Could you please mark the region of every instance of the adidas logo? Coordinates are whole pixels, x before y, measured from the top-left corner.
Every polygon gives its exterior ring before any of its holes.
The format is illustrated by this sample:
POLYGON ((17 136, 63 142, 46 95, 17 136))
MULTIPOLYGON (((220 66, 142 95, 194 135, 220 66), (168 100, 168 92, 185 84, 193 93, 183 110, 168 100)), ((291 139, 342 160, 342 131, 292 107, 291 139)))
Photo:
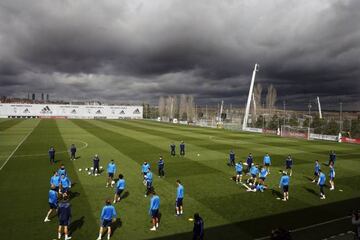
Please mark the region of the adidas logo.
POLYGON ((50 113, 52 113, 51 109, 47 106, 45 107, 41 110, 41 113, 45 114, 46 113, 52 114, 50 113))
POLYGON ((140 114, 140 112, 138 108, 134 110, 133 114, 140 114))
POLYGON ((27 108, 22 112, 25 113, 30 113, 30 112, 27 108))
POLYGON ((97 114, 102 114, 101 110, 97 110, 96 113, 97 114))
POLYGON ((125 113, 123 109, 119 114, 122 115, 126 114, 125 113))
POLYGON ((75 109, 74 108, 71 112, 72 114, 76 114, 77 113, 75 109))

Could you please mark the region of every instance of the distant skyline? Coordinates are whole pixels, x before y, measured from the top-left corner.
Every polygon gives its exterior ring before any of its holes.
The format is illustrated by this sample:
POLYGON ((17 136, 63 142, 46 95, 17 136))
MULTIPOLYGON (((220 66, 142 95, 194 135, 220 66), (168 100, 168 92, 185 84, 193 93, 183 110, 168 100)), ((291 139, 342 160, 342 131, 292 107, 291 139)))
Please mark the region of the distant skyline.
POLYGON ((223 99, 226 104, 245 105, 252 72, 255 62, 261 65, 255 82, 262 84, 264 97, 268 85, 273 84, 278 94, 277 106, 281 109, 284 99, 288 108, 297 109, 307 109, 308 101, 315 101, 316 96, 320 97, 323 109, 337 110, 341 100, 344 110, 360 110, 360 0, 319 0, 315 1, 273 0, 264 1, 256 0, 196 0, 192 1, 176 0, 154 0, 150 1, 128 0, 79 1, 15 0, 2 0, 0 6, 0 95, 26 98, 28 93, 50 93, 51 99, 66 100, 98 100, 110 103, 140 103, 144 101, 154 104, 158 102, 159 96, 191 94, 199 105, 215 105, 223 99))

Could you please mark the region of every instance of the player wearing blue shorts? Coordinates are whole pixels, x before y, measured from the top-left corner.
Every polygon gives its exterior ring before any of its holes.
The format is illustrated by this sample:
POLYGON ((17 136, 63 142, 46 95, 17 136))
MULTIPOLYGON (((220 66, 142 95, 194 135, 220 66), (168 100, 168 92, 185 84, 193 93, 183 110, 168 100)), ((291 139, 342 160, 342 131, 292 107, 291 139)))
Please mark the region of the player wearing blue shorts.
POLYGON ((259 173, 258 165, 254 165, 250 168, 250 172, 251 176, 247 181, 247 183, 251 184, 249 185, 255 184, 257 180, 257 176, 259 173))
POLYGON ((60 178, 59 174, 57 174, 59 173, 55 171, 53 176, 51 177, 50 182, 50 186, 53 185, 55 186, 55 189, 53 189, 57 192, 59 192, 60 178))
POLYGON ((242 182, 242 178, 243 166, 241 161, 239 161, 239 162, 235 164, 236 180, 237 185, 240 182, 242 182))
POLYGON ((326 197, 325 198, 324 188, 326 181, 326 177, 324 173, 319 169, 319 178, 317 184, 319 185, 320 189, 320 199, 325 199, 326 197))
POLYGON ((289 189, 290 177, 286 174, 288 173, 284 171, 280 180, 279 187, 280 188, 282 188, 283 192, 283 199, 281 200, 285 201, 288 201, 289 199, 289 189))
POLYGON ((314 184, 317 180, 319 176, 320 170, 320 165, 318 161, 318 160, 315 161, 314 174, 314 178, 312 182, 314 182, 314 184))
POLYGON ((185 156, 185 145, 184 141, 181 141, 180 146, 180 156, 185 156))
POLYGON ((104 229, 107 229, 107 239, 109 240, 111 235, 111 225, 113 221, 116 221, 116 216, 117 214, 114 206, 111 205, 111 200, 109 199, 107 199, 105 203, 105 205, 102 210, 100 218, 101 224, 99 232, 99 236, 98 236, 97 240, 101 240, 104 229))
POLYGON ((145 161, 144 162, 141 167, 141 172, 145 180, 145 177, 148 171, 150 171, 150 164, 145 161))
POLYGON ((113 203, 115 204, 115 203, 120 201, 122 192, 124 191, 126 184, 125 180, 123 179, 123 175, 121 174, 119 174, 119 178, 117 183, 116 186, 114 199, 113 203))
POLYGON ((71 144, 70 149, 70 160, 76 160, 76 152, 77 150, 75 145, 73 144, 71 144))
POLYGON ((149 213, 150 214, 152 219, 152 223, 153 227, 149 230, 152 231, 156 231, 159 226, 159 213, 160 203, 160 199, 158 195, 156 195, 155 191, 151 191, 150 193, 152 196, 150 200, 150 204, 149 213))
POLYGON ((334 190, 335 188, 334 182, 335 176, 335 172, 334 165, 332 164, 330 164, 330 170, 329 175, 330 181, 329 179, 330 185, 331 185, 330 190, 334 190))
POLYGON ((263 164, 267 170, 268 174, 270 174, 271 158, 268 153, 266 153, 263 159, 263 164))
POLYGON ((63 196, 67 196, 69 194, 68 192, 71 187, 71 182, 69 178, 65 175, 61 175, 60 182, 60 192, 63 196))
POLYGON ((176 205, 176 216, 182 215, 183 213, 183 204, 184 192, 184 188, 180 181, 181 180, 177 180, 176 182, 177 186, 177 190, 176 205))
POLYGON ((107 167, 108 179, 106 185, 106 187, 109 187, 109 184, 112 188, 113 187, 113 183, 114 175, 116 171, 116 166, 114 162, 114 160, 111 160, 107 167))
POLYGON ((249 153, 249 154, 246 161, 247 167, 247 171, 249 175, 250 171, 250 170, 253 165, 253 158, 252 153, 249 153))
POLYGON ((233 150, 230 150, 229 156, 229 160, 228 165, 231 166, 235 166, 235 154, 233 150))
POLYGON ((334 150, 332 150, 329 155, 329 161, 328 165, 331 166, 329 165, 334 165, 336 160, 336 154, 334 150))
POLYGON ((55 162, 55 151, 54 147, 50 147, 49 151, 48 152, 50 163, 50 164, 54 164, 55 162))
POLYGON ((288 175, 291 176, 292 176, 292 172, 293 160, 291 156, 292 155, 288 155, 287 159, 285 161, 285 167, 288 175))
POLYGON ((71 207, 69 202, 67 201, 69 200, 68 196, 64 196, 62 201, 59 203, 58 212, 59 223, 58 230, 58 239, 61 239, 62 232, 62 228, 64 228, 65 240, 68 240, 72 238, 69 235, 69 230, 68 228, 70 224, 71 214, 71 207))
POLYGON ((265 181, 268 174, 269 174, 267 168, 264 166, 262 166, 260 171, 259 174, 260 183, 264 184, 265 181))
POLYGON ((151 171, 148 171, 145 176, 146 186, 146 190, 145 197, 146 197, 151 193, 152 189, 153 175, 151 171))
POLYGON ((55 189, 55 185, 52 184, 48 194, 48 200, 50 209, 49 210, 47 214, 45 220, 44 218, 44 222, 48 222, 50 221, 49 217, 53 210, 57 210, 58 200, 58 195, 56 190, 55 189))
POLYGON ((160 177, 164 177, 165 173, 164 171, 164 167, 165 163, 163 158, 162 157, 161 155, 158 162, 158 176, 160 177))
POLYGON ((170 146, 170 154, 171 156, 175 156, 176 154, 176 149, 175 151, 176 147, 176 146, 173 142, 170 146))

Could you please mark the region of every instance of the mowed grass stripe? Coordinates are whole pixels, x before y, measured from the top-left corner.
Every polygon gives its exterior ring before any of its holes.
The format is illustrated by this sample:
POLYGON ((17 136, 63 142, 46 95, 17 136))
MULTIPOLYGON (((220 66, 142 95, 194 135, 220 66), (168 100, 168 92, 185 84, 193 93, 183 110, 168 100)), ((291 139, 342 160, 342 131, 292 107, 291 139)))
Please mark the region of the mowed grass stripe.
MULTIPOLYGON (((5 170, 0 175, 0 191, 3 195, 0 199, 1 211, 0 215, 5 217, 0 218, 1 229, 0 234, 4 239, 21 239, 25 237, 29 239, 50 239, 57 236, 56 227, 58 222, 55 217, 51 223, 42 223, 48 209, 48 200, 49 180, 53 171, 59 167, 59 164, 65 162, 68 158, 67 153, 56 155, 58 162, 55 166, 50 166, 47 156, 43 157, 38 156, 22 158, 15 158, 8 162, 5 170)), ((67 149, 65 147, 54 120, 42 120, 34 130, 19 148, 16 154, 38 154, 47 151, 50 145, 54 145, 57 150, 67 149)), ((85 222, 87 227, 80 231, 75 231, 74 236, 80 239, 85 239, 88 230, 96 226, 91 219, 91 215, 88 211, 88 204, 85 199, 81 199, 82 188, 77 179, 71 164, 67 164, 67 170, 75 185, 73 191, 76 191, 78 196, 71 201, 74 209, 72 222, 76 223, 71 226, 72 231, 83 226, 85 222)))
MULTIPOLYGON (((124 222, 124 228, 127 224, 127 229, 120 229, 116 236, 121 236, 130 237, 133 239, 146 239, 171 234, 178 232, 188 231, 191 227, 186 219, 188 217, 191 217, 195 211, 207 212, 207 216, 213 221, 207 221, 207 226, 212 226, 229 223, 221 216, 207 208, 207 206, 192 197, 189 188, 186 188, 186 197, 185 201, 186 207, 185 211, 186 217, 178 218, 174 217, 174 202, 176 189, 175 178, 169 178, 168 176, 164 179, 158 179, 156 176, 156 167, 154 161, 151 161, 154 173, 154 185, 162 200, 162 204, 161 211, 163 216, 162 226, 159 232, 149 234, 148 228, 149 224, 149 217, 146 213, 143 219, 144 214, 148 209, 149 199, 143 196, 145 187, 142 184, 142 178, 140 173, 141 165, 144 159, 149 159, 149 155, 156 154, 153 159, 158 158, 158 151, 151 146, 145 144, 128 137, 98 126, 94 125, 95 121, 73 120, 75 124, 106 142, 119 151, 123 157, 120 160, 120 172, 125 173, 128 183, 128 190, 133 197, 125 199, 123 203, 117 204, 116 208, 120 208, 120 213, 124 221, 130 221, 134 224, 131 226, 124 222), (137 226, 136 232, 129 232, 129 227, 134 228, 134 225, 137 226), (134 177, 134 162, 136 165, 134 177), (126 164, 129 168, 122 168, 126 164), (132 212, 133 216, 126 216, 132 212), (130 175, 128 171, 132 171, 130 175), (138 211, 140 208, 141 212, 138 211)), ((186 181, 185 177, 181 176, 182 171, 177 172, 181 175, 176 176, 182 179, 185 185, 189 185, 186 181)))
POLYGON ((22 123, 20 122, 25 121, 21 119, 19 120, 6 120, 2 122, 0 122, 0 131, 5 131, 5 130, 14 126, 17 124, 22 123))

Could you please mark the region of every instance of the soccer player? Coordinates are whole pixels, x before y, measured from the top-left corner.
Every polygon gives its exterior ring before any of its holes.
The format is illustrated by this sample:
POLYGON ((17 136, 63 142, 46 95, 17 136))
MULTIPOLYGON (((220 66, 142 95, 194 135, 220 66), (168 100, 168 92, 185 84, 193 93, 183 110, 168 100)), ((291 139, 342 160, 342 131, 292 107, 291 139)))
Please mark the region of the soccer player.
POLYGON ((263 159, 263 164, 267 170, 268 174, 270 174, 271 159, 268 153, 266 153, 263 159))
POLYGON ((266 167, 262 166, 260 171, 259 174, 260 183, 264 184, 263 183, 265 182, 266 178, 269 173, 266 167))
POLYGON ((184 188, 179 179, 177 180, 176 181, 177 185, 177 189, 176 206, 176 216, 182 215, 183 213, 183 204, 184 192, 184 188))
POLYGON ((257 176, 259 173, 258 165, 253 165, 250 170, 251 177, 247 180, 247 181, 250 185, 255 184, 257 180, 257 176))
POLYGON ((153 175, 151 171, 148 171, 145 176, 146 186, 146 190, 145 197, 147 197, 152 190, 152 187, 153 175))
POLYGON ((77 150, 75 145, 73 144, 72 143, 70 149, 70 153, 71 155, 70 160, 75 160, 76 158, 76 152, 77 150))
POLYGON ((106 186, 107 188, 110 184, 110 186, 113 187, 113 181, 114 175, 116 171, 116 166, 114 162, 114 160, 111 160, 107 167, 108 177, 107 184, 106 182, 106 186))
POLYGON ((288 155, 287 159, 285 160, 285 164, 286 170, 290 177, 291 175, 292 177, 292 170, 293 160, 291 156, 292 155, 288 155))
POLYGON ((334 182, 335 176, 335 170, 333 165, 331 163, 330 168, 329 176, 330 180, 329 181, 331 186, 330 189, 330 190, 334 190, 335 188, 334 182))
POLYGON ((326 182, 326 178, 325 174, 320 170, 322 169, 319 169, 319 178, 317 184, 319 185, 320 189, 320 199, 325 199, 326 197, 325 198, 324 187, 326 182))
POLYGON ((184 141, 181 141, 180 146, 180 156, 184 156, 185 154, 185 145, 184 141))
POLYGON ((228 162, 229 166, 235 166, 235 154, 232 149, 231 151, 230 149, 229 158, 229 164, 228 162))
POLYGON ((249 154, 246 161, 247 165, 247 172, 250 173, 250 170, 253 164, 253 158, 252 153, 249 153, 249 154))
POLYGON ((176 154, 176 150, 175 152, 176 146, 173 142, 170 146, 170 152, 171 156, 175 156, 176 154))
POLYGON ((150 204, 149 213, 150 214, 152 219, 152 223, 153 227, 149 230, 152 231, 156 231, 159 226, 159 215, 160 199, 158 195, 156 195, 155 191, 151 191, 150 193, 152 196, 150 200, 150 204))
POLYGON ((124 179, 123 180, 123 175, 121 174, 119 174, 119 179, 116 185, 116 187, 114 199, 113 203, 115 204, 115 203, 120 201, 121 199, 121 195, 125 188, 126 183, 124 179))
POLYGON ((50 208, 47 214, 45 220, 44 218, 44 222, 48 222, 50 221, 49 217, 53 210, 57 210, 58 200, 58 195, 55 189, 55 185, 52 184, 48 194, 48 200, 50 208))
POLYGON ((101 220, 101 224, 99 232, 99 236, 98 236, 97 240, 101 240, 104 229, 107 229, 107 239, 109 240, 111 235, 111 223, 114 221, 116 221, 116 216, 117 214, 114 206, 111 205, 111 200, 109 199, 107 199, 105 203, 105 205, 102 210, 100 220, 101 220))
POLYGON ((61 178, 61 175, 63 175, 67 176, 67 173, 64 165, 62 164, 58 170, 58 174, 61 178))
POLYGON ((241 161, 239 161, 239 162, 235 164, 236 178, 236 184, 239 184, 237 183, 242 182, 242 176, 243 166, 241 161))
POLYGON ((332 150, 329 155, 329 161, 328 165, 331 166, 329 165, 334 165, 336 160, 336 154, 334 150, 332 150))
POLYGON ((58 230, 58 239, 61 239, 62 232, 62 228, 64 228, 65 240, 68 240, 72 238, 69 235, 68 226, 70 225, 71 211, 71 207, 69 202, 67 201, 69 200, 68 196, 64 196, 62 201, 59 203, 58 212, 59 223, 58 230))
POLYGON ((198 213, 195 213, 194 215, 194 219, 193 236, 193 240, 203 240, 204 238, 204 222, 203 220, 198 213))
POLYGON ((259 182, 258 184, 251 186, 253 187, 249 187, 246 185, 244 185, 247 189, 248 192, 255 192, 259 191, 260 192, 264 192, 265 188, 266 190, 267 188, 263 183, 259 182))
POLYGON ((163 159, 161 155, 158 162, 158 173, 159 177, 164 177, 165 174, 164 170, 164 166, 165 164, 163 159))
POLYGON ((97 173, 100 173, 99 164, 100 160, 97 154, 96 153, 93 159, 93 175, 95 175, 95 171, 97 173))
POLYGON ((288 173, 284 171, 280 180, 279 187, 280 188, 282 188, 283 192, 283 199, 281 200, 285 201, 288 201, 289 199, 289 189, 290 177, 286 174, 288 173))
POLYGON ((54 175, 51 177, 50 182, 50 186, 54 185, 55 187, 55 189, 53 189, 57 192, 59 192, 60 178, 60 177, 57 171, 54 171, 54 175))
POLYGON ((60 182, 60 192, 63 196, 67 196, 68 194, 68 192, 71 187, 71 182, 69 178, 65 175, 61 175, 60 182))
POLYGON ((55 151, 54 147, 51 146, 48 152, 50 161, 50 164, 54 164, 55 162, 55 151))
POLYGON ((145 186, 146 184, 146 180, 145 178, 148 171, 149 173, 150 169, 150 164, 145 161, 144 162, 141 167, 141 172, 143 176, 143 181, 145 186))
POLYGON ((313 182, 315 183, 319 176, 320 169, 320 165, 317 159, 315 162, 314 174, 314 178, 312 182, 313 182))

